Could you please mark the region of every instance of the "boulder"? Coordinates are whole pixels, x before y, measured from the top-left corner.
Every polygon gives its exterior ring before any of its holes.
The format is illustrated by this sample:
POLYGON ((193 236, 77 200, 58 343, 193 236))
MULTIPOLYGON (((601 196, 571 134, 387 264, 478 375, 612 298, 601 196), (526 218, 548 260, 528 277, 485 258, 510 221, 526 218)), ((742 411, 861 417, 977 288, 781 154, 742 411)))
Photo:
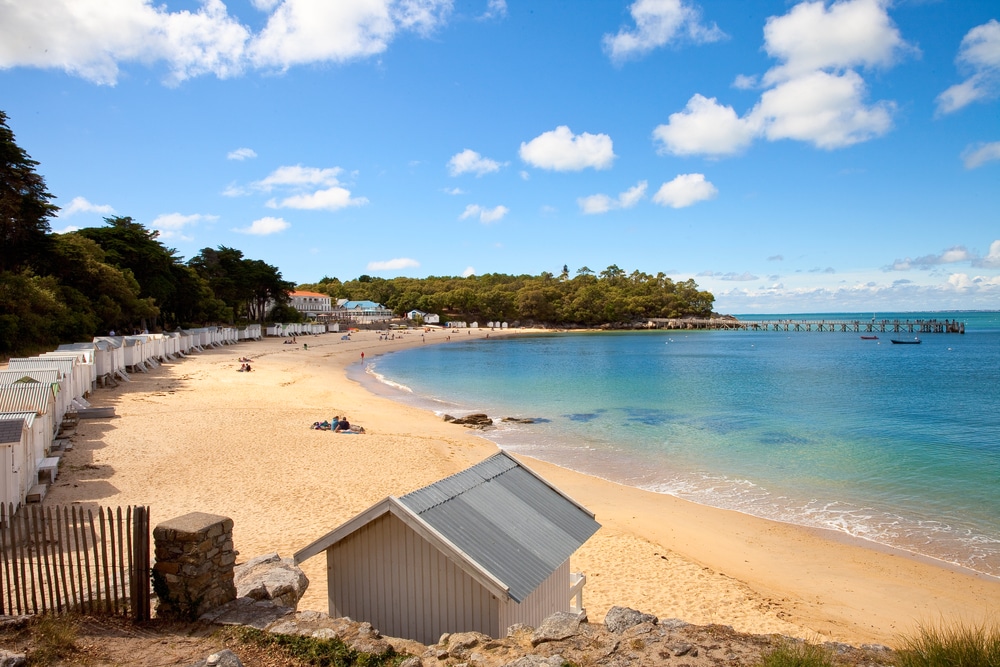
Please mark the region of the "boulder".
POLYGON ((445 414, 444 420, 449 422, 474 428, 481 428, 493 425, 493 421, 488 415, 481 413, 476 413, 459 418, 455 418, 445 414))
POLYGON ((655 624, 659 621, 656 616, 650 614, 646 614, 630 608, 618 606, 614 606, 608 611, 604 621, 605 628, 610 632, 619 634, 632 627, 644 623, 650 623, 655 624))
POLYGON ((308 586, 308 580, 302 571, 291 558, 281 559, 276 552, 252 559, 246 563, 235 567, 234 572, 234 583, 236 587, 237 597, 247 597, 259 601, 270 600, 281 606, 295 608, 308 586))
POLYGON ((580 620, 578 616, 569 612, 557 612, 544 619, 540 627, 536 629, 531 638, 531 646, 537 646, 541 643, 564 640, 579 633, 580 625, 580 620))

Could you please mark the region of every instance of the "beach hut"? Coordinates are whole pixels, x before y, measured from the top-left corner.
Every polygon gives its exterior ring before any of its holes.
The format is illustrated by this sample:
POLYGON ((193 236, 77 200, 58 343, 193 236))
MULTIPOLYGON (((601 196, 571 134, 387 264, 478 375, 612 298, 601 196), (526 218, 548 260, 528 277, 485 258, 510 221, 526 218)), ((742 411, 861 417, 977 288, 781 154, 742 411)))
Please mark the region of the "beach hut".
POLYGON ((11 415, 0 415, 0 501, 6 506, 18 507, 25 501, 28 485, 26 464, 29 459, 30 452, 29 437, 30 433, 27 421, 24 417, 11 415))
POLYGON ((72 359, 60 359, 32 357, 30 358, 13 358, 8 361, 8 370, 27 371, 55 370, 59 372, 60 392, 65 392, 59 404, 61 411, 55 415, 55 422, 60 423, 65 414, 71 407, 73 401, 83 397, 83 391, 77 385, 78 377, 73 370, 75 363, 72 359))
POLYGON ((25 370, 8 370, 0 371, 0 386, 11 385, 21 383, 40 383, 49 386, 55 399, 55 408, 52 419, 56 425, 61 424, 63 418, 71 406, 71 399, 69 393, 63 389, 64 380, 61 373, 56 369, 27 369, 25 370))
POLYGON ((51 387, 44 383, 34 382, 20 383, 0 386, 0 414, 29 412, 35 415, 33 430, 39 436, 32 441, 33 460, 45 458, 50 450, 61 422, 55 419, 55 399, 51 387))
POLYGON ((503 452, 462 472, 401 497, 386 498, 295 554, 298 563, 325 551, 327 564, 329 615, 367 621, 387 635, 412 639, 427 644, 437 642, 443 632, 477 631, 498 638, 515 622, 538 626, 544 618, 558 611, 576 612, 583 618, 582 595, 584 576, 570 573, 570 556, 600 527, 591 513, 503 452))

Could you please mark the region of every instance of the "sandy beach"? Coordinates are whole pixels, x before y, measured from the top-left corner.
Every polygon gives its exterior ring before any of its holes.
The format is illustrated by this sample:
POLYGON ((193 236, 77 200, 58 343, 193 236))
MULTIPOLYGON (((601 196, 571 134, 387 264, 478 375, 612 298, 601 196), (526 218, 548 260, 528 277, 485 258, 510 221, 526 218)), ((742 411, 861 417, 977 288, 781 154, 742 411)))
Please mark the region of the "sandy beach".
MULTIPOLYGON (((387 495, 398 496, 452 474, 495 453, 497 447, 475 431, 444 422, 435 415, 372 395, 345 376, 347 366, 387 351, 428 344, 448 344, 446 331, 413 332, 382 342, 376 332, 356 332, 348 342, 336 334, 300 338, 294 346, 275 338, 209 350, 172 362, 114 388, 96 390, 90 400, 95 406, 115 406, 115 419, 81 421, 45 504, 150 505, 153 524, 196 510, 231 517, 240 561, 273 551, 287 557, 387 495), (312 424, 342 414, 368 431, 363 435, 347 435, 309 429, 312 424), (253 373, 237 373, 242 355, 252 359, 253 373)), ((600 621, 612 605, 624 605, 665 618, 680 618, 696 624, 721 623, 746 632, 783 634, 807 639, 895 645, 900 634, 912 632, 918 625, 995 620, 1000 607, 1000 581, 831 533, 753 518, 615 484, 528 458, 524 463, 593 512, 603 527, 572 559, 572 569, 588 574, 583 600, 591 621, 600 621)), ((312 584, 298 608, 326 611, 325 561, 320 555, 302 565, 312 584)), ((518 333, 475 331, 474 338, 518 333)))

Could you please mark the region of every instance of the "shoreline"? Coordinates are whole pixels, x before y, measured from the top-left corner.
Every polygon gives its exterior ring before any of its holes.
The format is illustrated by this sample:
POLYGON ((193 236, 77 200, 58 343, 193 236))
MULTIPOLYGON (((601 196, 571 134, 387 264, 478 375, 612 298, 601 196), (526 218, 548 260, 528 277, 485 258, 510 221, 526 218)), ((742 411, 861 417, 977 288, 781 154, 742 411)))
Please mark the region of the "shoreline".
MULTIPOLYGON (((286 556, 388 495, 398 496, 477 463, 496 451, 496 446, 476 432, 446 423, 432 413, 369 392, 346 374, 360 359, 423 344, 418 331, 396 336, 396 341, 379 341, 377 332, 357 332, 346 342, 337 333, 304 338, 308 351, 272 338, 209 351, 168 364, 117 388, 96 391, 94 405, 116 405, 120 419, 83 421, 45 503, 150 504, 155 524, 192 510, 232 516, 240 561, 275 550, 286 556), (368 434, 353 437, 308 429, 313 422, 329 418, 336 411, 365 426, 368 434), (237 356, 254 358, 254 374, 235 373, 237 356)), ((805 639, 888 643, 922 624, 986 622, 1000 607, 1000 580, 829 530, 785 524, 626 486, 519 455, 529 467, 596 514, 603 528, 573 556, 571 569, 588 573, 583 599, 592 621, 599 621, 612 605, 630 606, 664 618, 676 617, 697 624, 722 623, 743 632, 784 634, 805 639)), ((325 570, 320 557, 302 564, 311 584, 299 608, 326 610, 325 570)), ((431 331, 425 344, 443 344, 446 337, 516 336, 520 331, 431 331)))

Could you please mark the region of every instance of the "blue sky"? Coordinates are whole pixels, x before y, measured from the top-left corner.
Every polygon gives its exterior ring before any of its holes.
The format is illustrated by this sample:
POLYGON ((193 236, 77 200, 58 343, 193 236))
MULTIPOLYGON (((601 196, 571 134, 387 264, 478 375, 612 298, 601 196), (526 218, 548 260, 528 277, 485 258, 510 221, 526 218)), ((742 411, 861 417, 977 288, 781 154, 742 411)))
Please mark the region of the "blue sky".
POLYGON ((104 216, 125 214, 156 230, 184 259, 222 244, 274 265, 296 284, 336 278, 559 272, 618 267, 695 281, 715 294, 719 313, 775 313, 1000 308, 1000 6, 982 0, 821 2, 677 0, 225 0, 146 2, 141 0, 0 0, 0 102, 21 147, 31 154, 61 210, 53 231, 100 225, 104 216))

